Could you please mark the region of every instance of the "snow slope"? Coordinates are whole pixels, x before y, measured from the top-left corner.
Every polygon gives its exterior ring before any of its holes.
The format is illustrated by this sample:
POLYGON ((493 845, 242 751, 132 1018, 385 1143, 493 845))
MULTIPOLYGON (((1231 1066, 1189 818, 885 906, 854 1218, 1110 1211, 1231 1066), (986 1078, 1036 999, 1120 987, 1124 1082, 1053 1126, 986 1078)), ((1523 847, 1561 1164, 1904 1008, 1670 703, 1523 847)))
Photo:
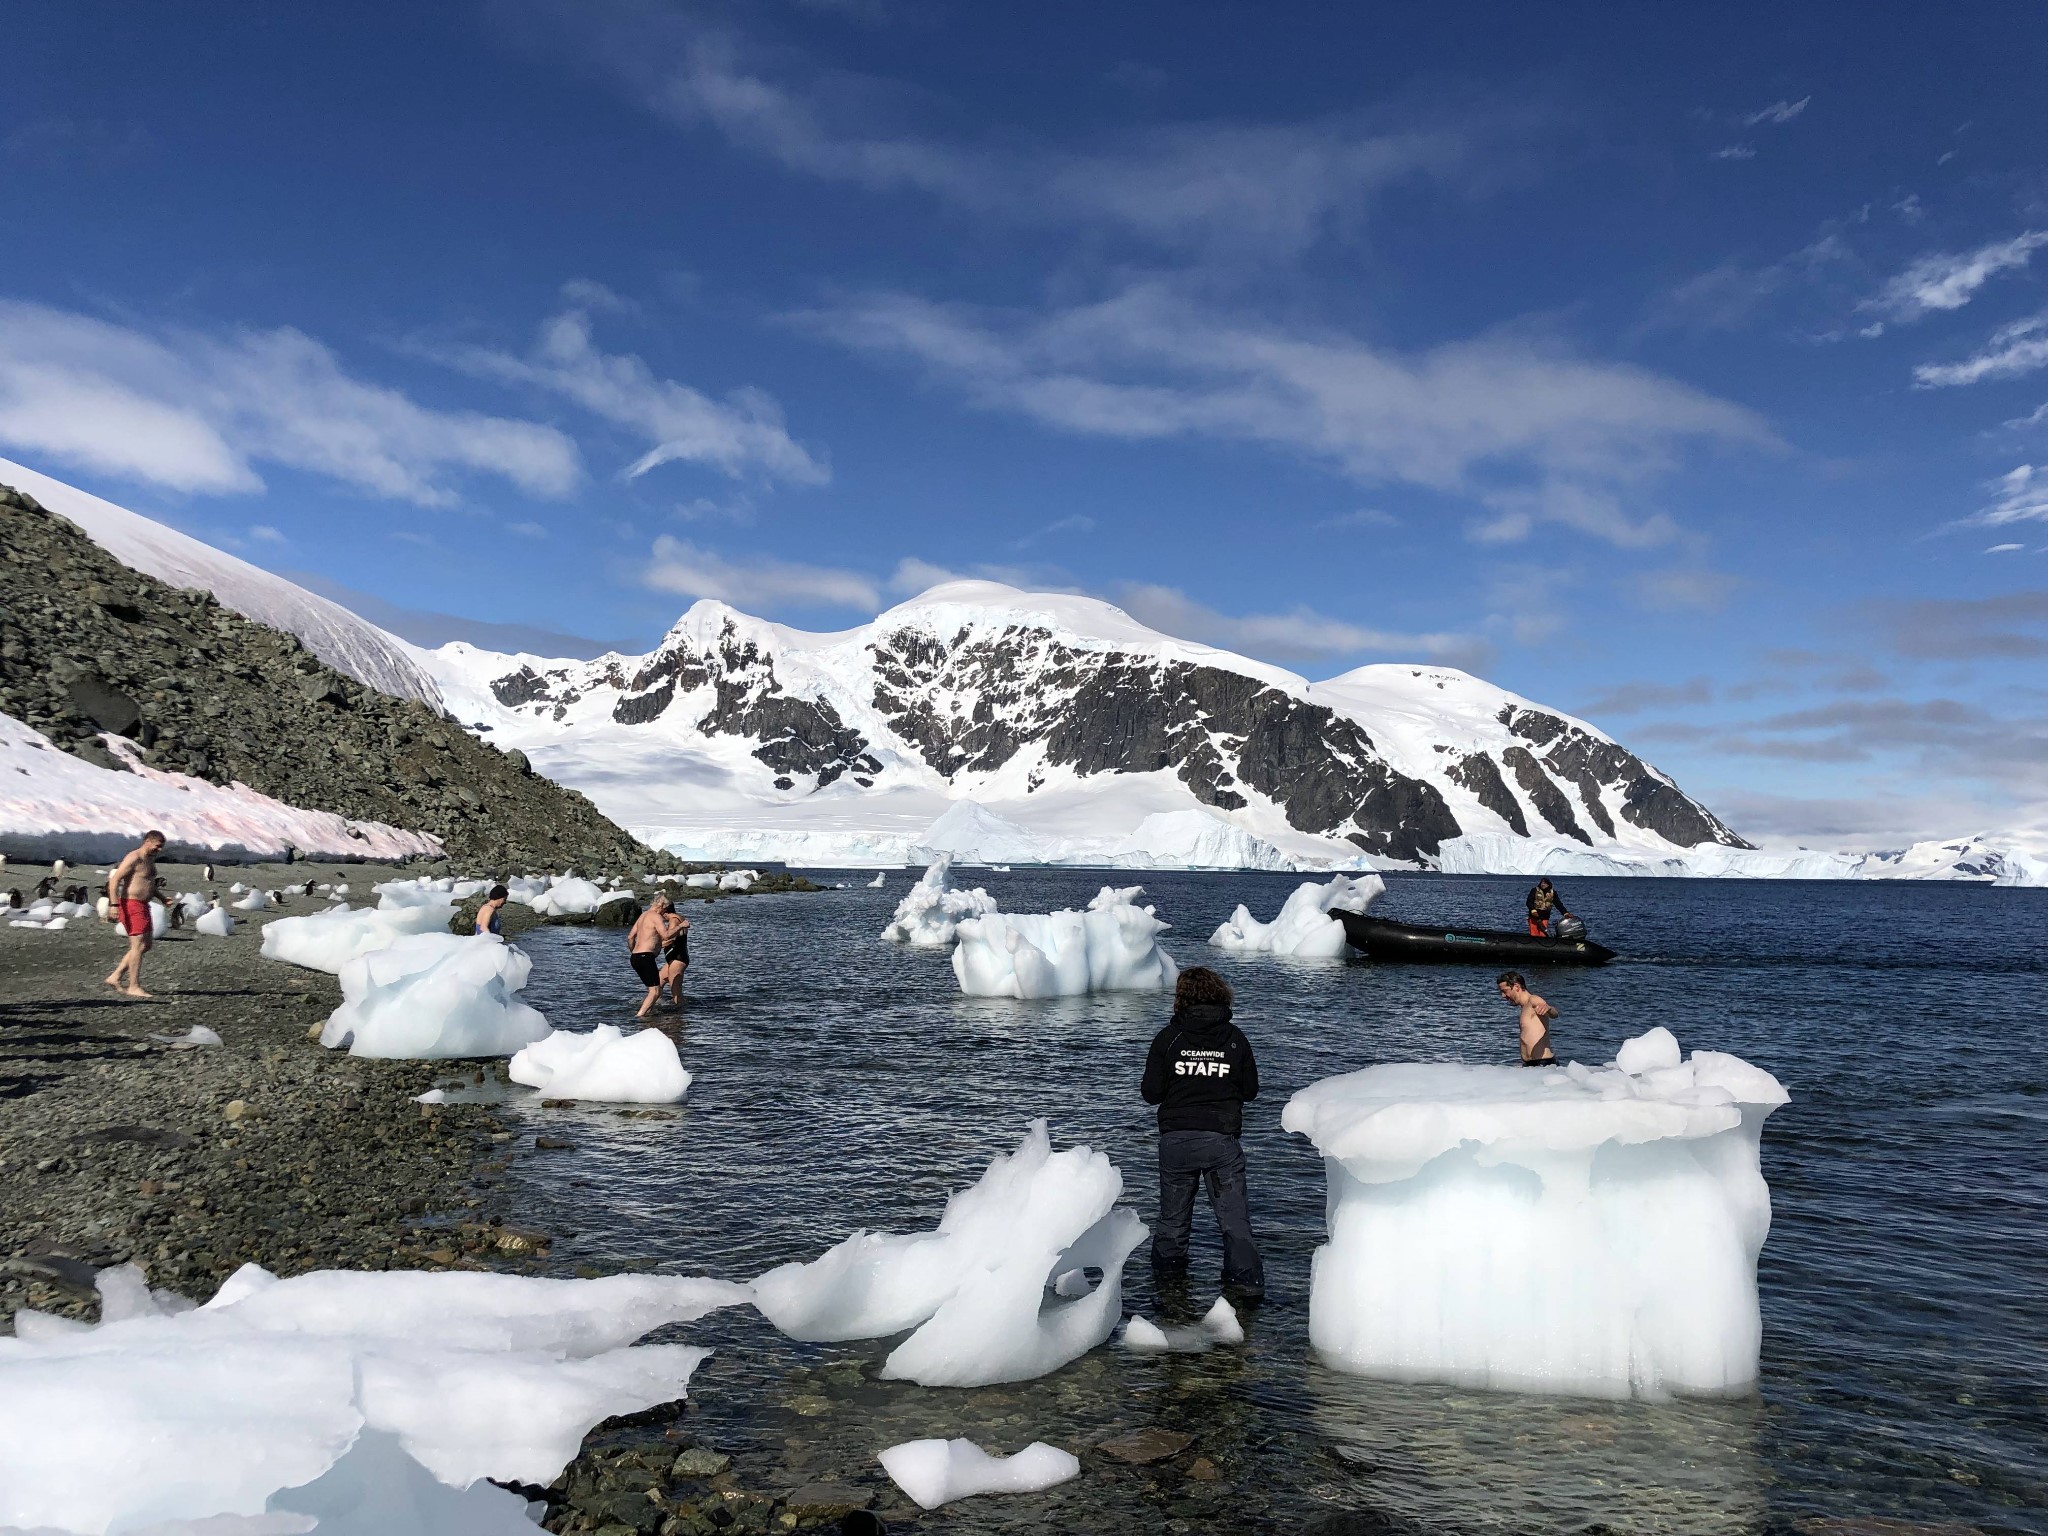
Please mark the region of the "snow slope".
POLYGON ((582 662, 488 652, 460 643, 415 653, 456 715, 527 753, 539 770, 582 791, 643 840, 690 856, 844 866, 920 862, 948 853, 960 861, 1127 867, 1313 869, 1436 864, 1444 844, 1463 836, 1561 835, 1587 848, 1661 860, 1701 845, 1747 846, 1666 778, 1594 728, 1448 668, 1370 667, 1319 685, 1267 664, 1151 631, 1105 602, 984 582, 945 583, 853 630, 818 635, 755 619, 714 600, 695 603, 652 653, 582 662))
POLYGON ((264 625, 296 635, 319 658, 367 686, 393 696, 419 699, 438 708, 441 702, 429 675, 418 665, 405 643, 346 609, 273 574, 157 522, 0 457, 0 484, 10 485, 71 522, 124 565, 177 587, 206 589, 224 606, 264 625))
POLYGON ((441 844, 425 834, 290 806, 238 783, 228 787, 147 767, 126 739, 103 736, 109 751, 131 763, 130 773, 102 768, 62 751, 22 722, 0 714, 0 854, 19 859, 105 860, 120 857, 152 826, 165 832, 171 856, 253 861, 282 859, 288 846, 311 858, 390 861, 441 854, 441 844))

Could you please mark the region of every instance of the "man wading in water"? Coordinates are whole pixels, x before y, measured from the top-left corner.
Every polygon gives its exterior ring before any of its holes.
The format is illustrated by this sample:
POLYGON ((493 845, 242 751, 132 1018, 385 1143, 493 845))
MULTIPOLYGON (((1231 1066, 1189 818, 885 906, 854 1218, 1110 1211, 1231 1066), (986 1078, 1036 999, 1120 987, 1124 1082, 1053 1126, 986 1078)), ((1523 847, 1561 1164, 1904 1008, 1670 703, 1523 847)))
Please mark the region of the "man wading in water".
POLYGON ((628 935, 630 965, 648 991, 635 1017, 646 1018, 659 1000, 663 986, 661 951, 672 929, 673 906, 667 894, 658 894, 633 924, 628 935))
POLYGON ((1505 971, 1496 979, 1500 997, 1518 1010, 1521 1065, 1526 1066, 1553 1066, 1558 1064, 1550 1041, 1548 1023, 1560 1016, 1558 1010, 1528 989, 1527 982, 1518 971, 1505 971))
POLYGON ((104 983, 134 998, 149 998, 140 985, 141 962, 153 943, 152 917, 149 904, 157 885, 155 859, 167 842, 160 830, 146 832, 139 846, 126 855, 108 878, 109 918, 118 922, 127 939, 126 954, 104 983))

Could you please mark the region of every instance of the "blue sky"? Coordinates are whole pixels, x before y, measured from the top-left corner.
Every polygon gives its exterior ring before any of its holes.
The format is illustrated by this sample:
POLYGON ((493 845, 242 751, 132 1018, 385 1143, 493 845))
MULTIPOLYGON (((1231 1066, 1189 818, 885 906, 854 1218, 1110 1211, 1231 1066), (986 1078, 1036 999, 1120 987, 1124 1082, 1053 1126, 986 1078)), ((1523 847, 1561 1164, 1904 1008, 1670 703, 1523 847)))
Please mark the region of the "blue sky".
POLYGON ((1754 836, 1862 846, 2005 825, 2048 835, 2048 157, 2048 20, 2034 4, 1990 3, 1936 26, 1923 5, 958 5, 898 0, 670 4, 512 0, 436 7, 74 4, 12 11, 0 125, 0 452, 359 600, 371 618, 501 645, 537 631, 643 647, 700 594, 808 627, 843 628, 950 571, 1096 592, 1161 626, 1326 676, 1368 660, 1448 660, 1606 726, 1754 836))

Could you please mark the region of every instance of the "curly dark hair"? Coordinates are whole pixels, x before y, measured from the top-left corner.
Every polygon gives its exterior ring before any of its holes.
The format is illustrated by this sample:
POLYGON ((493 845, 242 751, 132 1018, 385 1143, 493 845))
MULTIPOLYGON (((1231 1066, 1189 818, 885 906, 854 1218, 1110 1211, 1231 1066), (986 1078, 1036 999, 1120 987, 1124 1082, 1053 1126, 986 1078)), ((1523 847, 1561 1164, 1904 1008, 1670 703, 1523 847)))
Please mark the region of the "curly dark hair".
POLYGON ((1197 1005, 1220 1005, 1228 1007, 1232 1004, 1234 995, 1230 986, 1221 975, 1206 967, 1193 967, 1181 972, 1175 987, 1175 1004, 1177 1009, 1197 1005))

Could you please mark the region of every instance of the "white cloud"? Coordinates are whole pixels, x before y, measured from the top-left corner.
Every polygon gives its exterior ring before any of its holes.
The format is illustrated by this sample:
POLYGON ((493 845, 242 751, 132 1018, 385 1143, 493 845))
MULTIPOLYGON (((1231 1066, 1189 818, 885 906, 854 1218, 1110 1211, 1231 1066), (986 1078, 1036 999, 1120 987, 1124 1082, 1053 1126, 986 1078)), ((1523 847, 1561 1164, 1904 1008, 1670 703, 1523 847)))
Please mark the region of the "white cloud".
POLYGON ((247 531, 247 537, 253 542, 281 545, 289 542, 284 534, 272 525, 251 525, 247 531))
POLYGON ((759 555, 734 560, 665 534, 654 540, 651 565, 641 574, 647 587, 692 598, 716 598, 746 609, 770 609, 786 605, 855 609, 870 614, 880 606, 880 586, 871 576, 855 571, 784 561, 759 555))
POLYGON ((448 472, 492 473, 535 495, 565 496, 580 478, 575 444, 551 427, 526 421, 423 407, 399 391, 355 380, 324 345, 292 328, 207 334, 183 328, 150 332, 36 304, 0 301, 0 440, 12 448, 179 491, 218 494, 260 490, 259 461, 321 474, 368 492, 424 505, 447 505, 458 499, 448 472))
POLYGON ((1991 483, 1994 500, 1973 516, 1963 521, 1963 526, 1988 527, 2004 527, 2025 522, 2048 522, 2048 468, 2022 464, 1991 483))
POLYGON ((1996 554, 2023 551, 2024 545, 2017 543, 2001 543, 1988 547, 1984 552, 1988 554, 1996 554))
POLYGON ((505 524, 506 531, 524 538, 533 539, 543 539, 547 537, 547 530, 542 524, 532 521, 517 521, 505 524))
POLYGON ((1914 377, 1918 387, 1939 387, 1973 384, 1984 380, 2016 377, 2048 366, 2048 310, 2005 326, 1995 333, 1985 349, 1969 359, 1954 364, 1925 364, 1914 367, 1914 377))
POLYGON ((1878 294, 1863 306, 1898 321, 1912 321, 1932 312, 1957 310, 1966 305, 1984 284, 1999 273, 2027 266, 2033 252, 2048 242, 2048 231, 2034 230, 1963 253, 1935 253, 1921 257, 1887 282, 1878 294))
POLYGON ((1198 602, 1177 588, 1129 581, 1116 587, 1118 602, 1139 622, 1170 634, 1260 656, 1288 660, 1312 660, 1368 654, 1390 655, 1402 659, 1426 658, 1454 664, 1475 665, 1487 653, 1483 641, 1453 633, 1401 633, 1364 626, 1327 616, 1303 605, 1280 613, 1228 615, 1198 602))
POLYGON ((1710 158, 1726 161, 1748 161, 1756 158, 1757 152, 1754 147, 1742 144, 1731 144, 1712 152, 1710 158))
POLYGON ((908 93, 880 79, 816 70, 785 54, 768 66, 736 37, 672 13, 614 32, 599 46, 658 114, 684 127, 709 129, 736 147, 801 174, 882 191, 917 191, 993 217, 1026 222, 1085 222, 1169 247, 1202 246, 1292 253, 1356 219, 1371 195, 1402 179, 1471 167, 1472 114, 1457 130, 1382 130, 1356 117, 1336 115, 1293 124, 1183 123, 1128 134, 1105 149, 1081 152, 1011 138, 1000 144, 951 142, 896 124, 908 93))
POLYGON ((1400 525, 1400 519, 1392 514, 1377 508, 1361 508, 1323 519, 1315 525, 1320 530, 1334 530, 1356 528, 1392 528, 1400 525))
POLYGON ((633 479, 663 464, 678 461, 709 466, 737 479, 750 471, 798 484, 822 484, 830 478, 828 468, 788 435, 778 403, 763 391, 744 386, 718 401, 685 384, 657 377, 639 356, 603 354, 594 344, 590 308, 576 303, 542 324, 534 349, 525 357, 482 347, 430 348, 427 355, 477 376, 537 387, 568 398, 589 412, 644 439, 651 445, 623 471, 633 479))
POLYGON ((1686 443, 1699 440, 1777 447, 1763 420, 1746 409, 1635 366, 1579 360, 1528 338, 1502 333, 1407 355, 1383 351, 1342 333, 1290 330, 1190 301, 1163 283, 1143 283, 1096 303, 1029 315, 988 313, 887 293, 865 296, 797 321, 856 350, 910 358, 979 407, 1016 412, 1066 432, 1132 440, 1201 437, 1254 443, 1322 460, 1359 483, 1401 482, 1471 495, 1514 514, 1516 533, 1538 520, 1556 521, 1622 544, 1655 543, 1670 535, 1669 523, 1621 515, 1610 489, 1671 468, 1686 443))
POLYGON ((1811 99, 1810 95, 1795 102, 1782 99, 1756 112, 1742 116, 1741 121, 1744 126, 1753 127, 1765 124, 1782 125, 1795 119, 1805 110, 1811 99))

